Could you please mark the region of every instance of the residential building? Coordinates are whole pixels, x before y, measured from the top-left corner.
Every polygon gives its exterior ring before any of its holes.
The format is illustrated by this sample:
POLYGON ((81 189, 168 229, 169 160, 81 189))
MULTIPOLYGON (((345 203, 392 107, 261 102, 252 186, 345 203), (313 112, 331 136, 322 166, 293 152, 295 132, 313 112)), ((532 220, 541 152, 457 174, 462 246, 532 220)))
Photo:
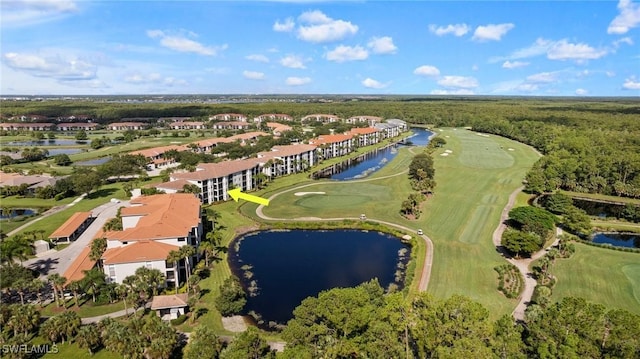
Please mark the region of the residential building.
POLYGON ((89 131, 93 131, 97 129, 98 125, 97 123, 60 123, 56 125, 56 129, 59 131, 77 131, 82 130, 89 131))
POLYGON ((248 121, 246 116, 242 114, 232 113, 224 113, 222 114, 217 114, 209 117, 210 122, 211 121, 240 121, 244 122, 248 121))
POLYGON ((317 154, 316 152, 317 146, 305 144, 296 144, 294 145, 274 146, 271 151, 265 152, 260 152, 257 156, 264 174, 270 177, 275 177, 286 174, 291 174, 303 171, 317 164, 317 154))
POLYGON ((205 122, 183 121, 177 121, 177 122, 170 123, 168 127, 173 130, 188 130, 201 129, 205 129, 206 127, 204 123, 205 122))
POLYGON ((287 125, 275 122, 267 122, 266 125, 272 132, 274 136, 279 136, 284 132, 293 130, 292 129, 292 127, 287 125))
POLYGON ((369 126, 373 126, 377 123, 382 122, 382 117, 374 116, 361 115, 359 116, 353 116, 345 120, 346 123, 355 124, 361 123, 365 123, 366 122, 369 126))
POLYGON ((249 123, 241 121, 222 121, 224 122, 219 122, 212 124, 212 128, 214 129, 223 130, 244 130, 248 129, 253 125, 249 123))
POLYGON ((154 187, 167 191, 167 193, 176 192, 186 184, 193 184, 198 186, 201 190, 200 197, 203 203, 207 204, 232 199, 228 194, 228 190, 234 188, 239 188, 244 191, 252 190, 255 186, 255 177, 259 172, 259 162, 256 158, 248 159, 199 164, 194 172, 171 173, 170 178, 170 182, 156 185, 154 187), (175 181, 183 181, 176 184, 171 183, 175 181))
POLYGON ((333 135, 322 135, 309 141, 309 143, 317 146, 317 150, 319 154, 323 159, 327 159, 348 154, 352 152, 354 140, 352 135, 348 134, 337 134, 333 135))
POLYGON ((0 123, 0 129, 7 131, 15 130, 16 131, 49 131, 55 128, 55 124, 51 123, 24 123, 6 122, 4 123, 0 123))
POLYGON ((302 122, 317 121, 324 123, 338 122, 340 119, 338 116, 330 114, 313 114, 302 117, 302 122))
POLYGON ((383 138, 389 138, 399 136, 400 134, 408 129, 406 122, 398 119, 389 119, 382 123, 378 123, 374 125, 375 128, 381 131, 383 138))
POLYGON ((184 293, 179 294, 161 295, 157 295, 153 297, 151 305, 151 310, 154 310, 161 319, 166 321, 176 319, 187 312, 188 308, 188 294, 184 293))
POLYGON ((156 169, 170 167, 176 163, 174 158, 172 158, 165 156, 166 153, 174 150, 180 152, 185 151, 189 149, 186 145, 170 145, 166 146, 163 146, 147 149, 135 151, 128 153, 131 155, 141 155, 145 157, 149 160, 148 169, 156 169))
POLYGON ((192 271, 196 256, 172 263, 165 261, 171 251, 177 251, 184 246, 192 246, 196 251, 202 237, 201 204, 197 197, 189 193, 177 193, 137 197, 130 201, 131 207, 122 207, 120 211, 123 230, 106 232, 102 234, 107 240, 107 249, 102 256, 103 268, 109 282, 114 283, 121 283, 128 276, 135 274, 136 269, 142 267, 160 270, 165 276, 167 287, 177 287, 186 280, 187 271, 192 271))
POLYGON ((380 132, 378 129, 371 127, 364 128, 354 128, 347 132, 346 134, 352 135, 354 138, 358 147, 362 147, 372 145, 377 143, 381 140, 380 132))
POLYGON ((109 130, 123 131, 130 130, 141 130, 146 128, 148 124, 141 122, 116 122, 108 125, 107 128, 109 130))
POLYGON ((254 122, 275 121, 292 121, 294 120, 292 116, 285 114, 263 114, 254 118, 254 122))
POLYGON ((35 193, 36 189, 41 187, 54 186, 58 179, 58 178, 45 175, 24 175, 17 173, 8 173, 0 172, 0 187, 9 187, 27 185, 26 192, 30 194, 35 193))

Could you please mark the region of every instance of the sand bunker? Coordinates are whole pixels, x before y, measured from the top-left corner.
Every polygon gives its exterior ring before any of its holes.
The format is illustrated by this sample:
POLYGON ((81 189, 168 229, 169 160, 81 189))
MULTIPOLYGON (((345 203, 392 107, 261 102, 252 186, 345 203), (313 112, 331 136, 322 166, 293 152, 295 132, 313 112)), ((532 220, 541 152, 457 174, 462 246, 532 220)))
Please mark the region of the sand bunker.
POLYGON ((312 194, 327 194, 324 192, 297 192, 293 195, 298 196, 302 196, 312 194))
POLYGON ((445 153, 447 152, 440 154, 440 156, 448 156, 449 154, 450 153, 445 153))
POLYGON ((446 150, 443 152, 451 154, 452 153, 454 152, 451 150, 446 150))
POLYGON ((514 151, 514 149, 512 148, 508 148, 508 151, 514 151))

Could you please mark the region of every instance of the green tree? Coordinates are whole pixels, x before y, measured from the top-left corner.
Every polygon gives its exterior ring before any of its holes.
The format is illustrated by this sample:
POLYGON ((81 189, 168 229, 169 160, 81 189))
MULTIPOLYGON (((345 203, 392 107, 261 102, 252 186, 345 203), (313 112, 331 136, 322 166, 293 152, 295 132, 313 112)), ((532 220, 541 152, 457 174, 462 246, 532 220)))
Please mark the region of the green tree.
POLYGON ((102 268, 102 263, 101 259, 103 255, 107 248, 107 239, 104 237, 99 237, 93 239, 90 246, 89 258, 94 261, 98 264, 99 268, 102 268))
POLYGON ((529 256, 533 253, 541 249, 544 244, 544 240, 540 238, 537 234, 529 232, 525 232, 518 230, 509 228, 503 232, 501 244, 505 248, 510 252, 514 254, 518 257, 523 256, 529 256))
POLYGON ((562 214, 566 213, 573 204, 572 198, 568 196, 561 193, 556 193, 547 196, 545 203, 545 207, 550 211, 557 214, 562 214))
POLYGON ((68 155, 66 154, 59 154, 54 156, 54 163, 59 166, 67 166, 71 164, 72 162, 68 155))
POLYGON ((246 295, 243 290, 238 278, 234 276, 227 278, 219 288, 220 294, 215 300, 215 305, 218 310, 223 316, 227 316, 241 313, 246 303, 246 295))
POLYGON ((566 212, 563 218, 562 223, 565 228, 581 237, 585 237, 591 234, 592 228, 590 218, 584 210, 574 207, 570 207, 566 212))
POLYGON ((57 273, 53 273, 48 276, 48 280, 52 287, 56 304, 59 308, 60 302, 64 300, 63 292, 63 288, 67 280, 66 278, 57 273))
POLYGON ((529 206, 524 206, 522 207, 516 207, 509 212, 509 218, 510 222, 515 224, 520 229, 525 232, 531 232, 535 233, 545 240, 555 228, 556 217, 548 211, 540 208, 529 206))
POLYGON ((79 347, 88 350, 90 355, 93 355, 100 347, 102 343, 100 334, 96 325, 92 324, 82 326, 78 331, 76 341, 79 347))
POLYGON ((192 332, 189 341, 184 349, 183 357, 185 359, 217 358, 222 350, 222 343, 213 330, 204 325, 200 325, 192 332))
POLYGON ((497 357, 503 359, 524 359, 527 357, 525 353, 525 346, 522 337, 523 327, 516 323, 511 315, 504 315, 497 320, 493 327, 493 333, 492 350, 497 357))
POLYGON ((223 350, 220 354, 220 359, 248 359, 271 358, 275 358, 275 354, 271 351, 269 346, 266 341, 255 327, 249 327, 246 331, 242 333, 234 339, 228 347, 223 350))
POLYGON ((106 284, 105 275, 103 271, 98 268, 83 271, 84 275, 83 279, 81 281, 81 285, 85 293, 90 294, 94 303, 96 302, 96 297, 99 293, 101 288, 106 284))
POLYGON ((84 129, 80 129, 82 130, 77 131, 75 135, 75 139, 78 141, 86 141, 88 138, 88 136, 85 130, 84 129))
POLYGON ((14 336, 21 334, 26 335, 38 328, 40 320, 40 313, 34 306, 29 304, 25 305, 13 305, 11 311, 11 316, 7 322, 4 330, 8 330, 12 331, 14 336))

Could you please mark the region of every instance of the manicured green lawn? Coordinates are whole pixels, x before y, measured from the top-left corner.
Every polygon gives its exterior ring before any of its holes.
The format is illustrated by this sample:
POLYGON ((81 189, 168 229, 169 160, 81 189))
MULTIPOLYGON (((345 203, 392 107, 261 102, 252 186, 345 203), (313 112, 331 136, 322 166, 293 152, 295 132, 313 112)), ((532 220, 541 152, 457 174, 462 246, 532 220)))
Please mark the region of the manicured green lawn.
MULTIPOLYGON (((444 129, 438 132, 448 143, 434 154, 437 187, 434 196, 426 201, 422 215, 417 221, 410 221, 399 215, 400 204, 411 191, 406 174, 364 182, 351 181, 345 182, 332 181, 318 182, 312 186, 286 192, 272 200, 270 206, 264 209, 264 215, 276 218, 318 217, 323 218, 356 217, 363 212, 370 218, 388 221, 416 228, 421 228, 434 240, 435 256, 429 291, 439 298, 446 298, 456 293, 466 295, 486 306, 496 316, 511 312, 516 302, 506 298, 497 291, 497 277, 493 267, 504 263, 492 244, 492 234, 498 224, 500 215, 511 193, 520 186, 526 172, 539 157, 534 150, 522 144, 495 136, 479 135, 463 129, 444 129), (314 194, 295 196, 295 192, 325 192, 325 194, 314 194), (446 150, 451 151, 448 156, 441 156, 446 150)), ((380 178, 406 170, 413 155, 404 147, 397 157, 370 178, 380 178)), ((528 197, 522 194, 516 203, 524 205, 528 197)), ((300 182, 292 188, 308 183, 300 182)))
MULTIPOLYGON (((124 310, 124 304, 121 302, 117 302, 112 304, 98 305, 93 305, 89 297, 88 300, 82 299, 79 300, 80 306, 79 308, 75 307, 74 300, 70 299, 66 301, 65 305, 68 311, 75 311, 81 318, 98 316, 122 310, 124 310)), ((64 312, 64 306, 57 307, 55 303, 50 303, 50 304, 41 309, 41 316, 54 316, 64 312)))
POLYGON ((609 201, 627 203, 636 204, 636 205, 640 204, 640 199, 622 197, 599 194, 586 193, 566 191, 558 191, 561 193, 574 197, 578 197, 587 198, 595 200, 609 201))
POLYGON ((551 269, 551 273, 557 277, 557 283, 553 290, 553 299, 558 300, 567 296, 583 297, 589 301, 602 304, 606 306, 624 309, 640 315, 640 253, 631 253, 596 247, 576 242, 576 251, 572 258, 557 260, 551 269))

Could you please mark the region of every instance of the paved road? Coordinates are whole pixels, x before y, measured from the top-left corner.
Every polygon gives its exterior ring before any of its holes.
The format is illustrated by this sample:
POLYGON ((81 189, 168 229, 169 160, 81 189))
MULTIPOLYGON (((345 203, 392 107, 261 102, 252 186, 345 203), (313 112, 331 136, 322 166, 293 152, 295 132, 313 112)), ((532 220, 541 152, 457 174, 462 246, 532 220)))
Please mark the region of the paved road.
POLYGON ((107 220, 116 216, 118 208, 124 206, 129 206, 129 200, 118 203, 109 202, 93 209, 93 215, 97 217, 92 223, 78 239, 62 250, 58 251, 53 250, 44 253, 33 259, 23 262, 24 266, 38 271, 44 276, 54 273, 58 273, 62 275, 80 253, 91 241, 98 232, 103 226, 107 220))
POLYGON ((506 260, 517 267, 524 279, 524 287, 518 304, 512 313, 513 318, 522 322, 525 318, 525 311, 532 298, 537 282, 534 277, 533 272, 529 270, 532 263, 546 254, 549 248, 558 244, 560 235, 562 234, 562 230, 559 228, 556 229, 556 239, 551 245, 533 254, 530 258, 516 259, 510 256, 501 244, 502 233, 505 231, 509 212, 514 206, 516 197, 525 187, 518 187, 510 196, 507 204, 504 208, 501 215, 500 223, 493 234, 493 243, 506 260))
MULTIPOLYGON (((431 239, 425 235, 419 236, 424 240, 426 247, 426 252, 424 261, 424 265, 419 282, 419 291, 426 291, 429 283, 432 268, 434 247, 431 239)), ((266 216, 263 212, 263 207, 261 204, 256 210, 256 215, 265 220, 292 221, 328 221, 351 220, 360 220, 360 217, 318 218, 320 217, 302 217, 290 219, 288 218, 275 218, 266 216)), ((312 186, 343 183, 344 182, 319 182, 304 185, 286 190, 276 193, 269 197, 270 201, 282 194, 289 192, 295 191, 312 186)), ((398 224, 385 221, 368 218, 367 221, 370 221, 401 229, 410 233, 416 233, 416 229, 403 226, 398 224)), ((406 174, 409 170, 407 170, 391 175, 375 178, 349 181, 349 183, 365 182, 374 181, 406 174)))

